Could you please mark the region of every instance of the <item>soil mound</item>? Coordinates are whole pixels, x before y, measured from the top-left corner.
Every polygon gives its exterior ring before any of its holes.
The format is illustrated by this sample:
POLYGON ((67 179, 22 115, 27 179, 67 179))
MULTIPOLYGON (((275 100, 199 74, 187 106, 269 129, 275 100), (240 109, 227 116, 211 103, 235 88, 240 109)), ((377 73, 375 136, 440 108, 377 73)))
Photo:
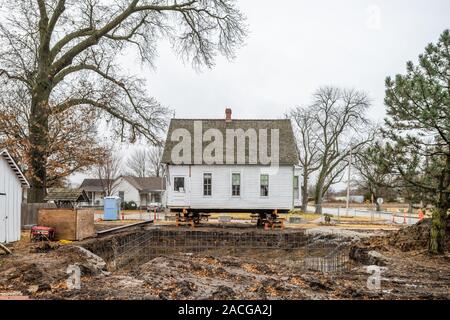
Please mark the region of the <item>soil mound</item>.
MULTIPOLYGON (((422 250, 428 248, 429 244, 432 221, 431 219, 425 219, 413 225, 402 229, 394 233, 388 237, 388 244, 397 248, 405 252, 409 251, 418 250, 422 250)), ((446 247, 450 249, 450 219, 447 219, 446 234, 446 247)))

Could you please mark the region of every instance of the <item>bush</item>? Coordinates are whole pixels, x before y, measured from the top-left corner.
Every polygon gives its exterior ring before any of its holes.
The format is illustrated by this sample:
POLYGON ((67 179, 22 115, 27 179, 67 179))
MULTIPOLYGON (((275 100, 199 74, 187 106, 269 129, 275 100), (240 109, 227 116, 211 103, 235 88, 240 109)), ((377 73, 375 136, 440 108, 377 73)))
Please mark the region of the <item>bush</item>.
POLYGON ((128 202, 124 201, 123 203, 122 201, 122 209, 125 210, 135 210, 137 209, 137 205, 134 201, 130 201, 128 202))

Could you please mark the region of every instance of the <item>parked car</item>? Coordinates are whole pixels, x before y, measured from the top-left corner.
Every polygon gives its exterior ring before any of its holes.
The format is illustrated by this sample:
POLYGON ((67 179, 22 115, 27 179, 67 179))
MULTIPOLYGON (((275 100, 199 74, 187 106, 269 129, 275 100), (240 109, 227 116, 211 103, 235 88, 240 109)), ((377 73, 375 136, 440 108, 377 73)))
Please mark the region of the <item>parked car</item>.
POLYGON ((163 210, 162 204, 158 202, 154 202, 150 203, 147 207, 147 211, 154 211, 156 209, 157 212, 159 212, 163 210))

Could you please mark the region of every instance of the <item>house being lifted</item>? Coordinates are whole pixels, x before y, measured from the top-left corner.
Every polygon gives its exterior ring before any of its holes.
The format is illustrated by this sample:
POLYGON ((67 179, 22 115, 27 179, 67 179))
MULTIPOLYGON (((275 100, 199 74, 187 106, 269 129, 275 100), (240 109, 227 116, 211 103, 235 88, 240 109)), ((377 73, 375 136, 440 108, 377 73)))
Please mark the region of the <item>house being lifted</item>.
POLYGON ((290 119, 263 119, 231 119, 231 109, 226 109, 225 119, 171 119, 162 162, 167 166, 166 182, 167 186, 167 207, 177 214, 177 222, 193 224, 197 223, 210 212, 247 212, 257 219, 259 225, 279 225, 278 213, 286 213, 301 202, 301 194, 299 185, 298 153, 290 119))

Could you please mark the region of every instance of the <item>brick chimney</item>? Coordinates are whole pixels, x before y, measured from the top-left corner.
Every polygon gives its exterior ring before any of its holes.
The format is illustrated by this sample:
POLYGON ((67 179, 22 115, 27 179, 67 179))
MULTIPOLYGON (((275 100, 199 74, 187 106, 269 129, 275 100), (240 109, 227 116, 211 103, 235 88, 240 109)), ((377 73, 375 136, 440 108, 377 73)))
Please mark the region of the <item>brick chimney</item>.
POLYGON ((226 108, 225 110, 226 120, 225 118, 226 122, 230 122, 232 121, 231 117, 232 113, 232 109, 230 108, 226 108))

